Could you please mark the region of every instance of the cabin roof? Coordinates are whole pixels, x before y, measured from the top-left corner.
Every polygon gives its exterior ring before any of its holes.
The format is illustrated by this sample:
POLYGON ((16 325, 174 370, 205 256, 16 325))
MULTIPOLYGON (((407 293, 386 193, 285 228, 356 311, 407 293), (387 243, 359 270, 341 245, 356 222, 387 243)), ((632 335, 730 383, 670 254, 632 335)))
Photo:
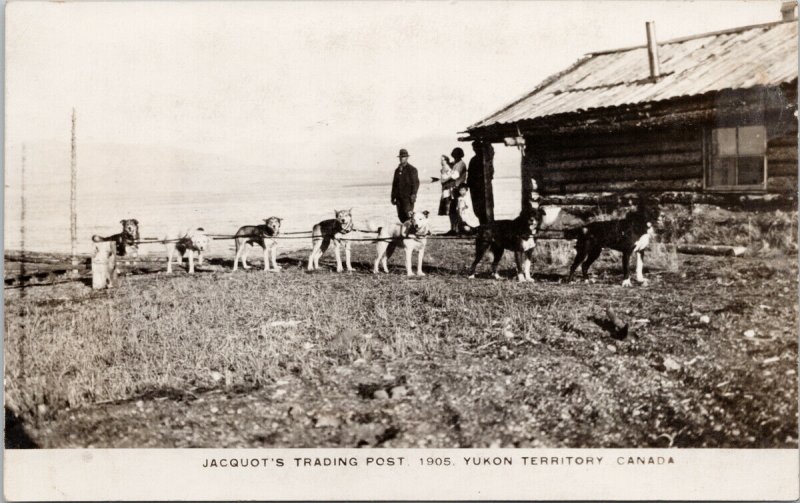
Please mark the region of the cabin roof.
POLYGON ((468 131, 491 126, 512 123, 566 113, 575 113, 602 108, 641 104, 726 90, 754 88, 762 86, 771 87, 797 80, 798 72, 797 21, 788 21, 742 27, 728 30, 691 36, 658 43, 661 76, 655 82, 651 79, 646 45, 607 51, 589 53, 565 70, 544 80, 532 91, 484 119, 468 127, 468 131))

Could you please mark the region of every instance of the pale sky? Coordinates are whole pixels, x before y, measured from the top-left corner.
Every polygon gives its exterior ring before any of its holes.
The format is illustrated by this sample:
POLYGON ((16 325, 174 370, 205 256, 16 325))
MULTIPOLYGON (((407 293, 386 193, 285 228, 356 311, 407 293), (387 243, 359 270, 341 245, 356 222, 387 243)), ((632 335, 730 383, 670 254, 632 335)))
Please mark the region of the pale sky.
POLYGON ((607 2, 492 2, 108 2, 13 2, 7 7, 6 145, 45 140, 68 141, 70 109, 78 109, 80 141, 165 146, 223 155, 244 163, 291 169, 340 162, 346 170, 382 162, 395 163, 396 147, 414 148, 414 141, 431 137, 452 138, 441 150, 455 147, 456 133, 502 106, 588 52, 645 43, 645 20, 655 20, 658 40, 780 19, 780 1, 716 2, 647 1, 607 2))

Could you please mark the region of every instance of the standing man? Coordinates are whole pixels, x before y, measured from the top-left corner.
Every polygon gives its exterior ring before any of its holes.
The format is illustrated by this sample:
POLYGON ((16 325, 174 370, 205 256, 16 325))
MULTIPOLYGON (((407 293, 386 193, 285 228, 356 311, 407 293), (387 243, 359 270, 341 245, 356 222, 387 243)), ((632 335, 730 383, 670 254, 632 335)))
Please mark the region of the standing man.
MULTIPOLYGON (((484 174, 484 154, 481 142, 475 141, 471 144, 475 155, 469 162, 467 182, 473 205, 473 210, 481 225, 487 223, 489 219, 487 212, 487 205, 493 206, 493 200, 486 200, 487 193, 491 196, 491 190, 487 191, 487 183, 490 190, 493 177, 493 167, 490 163, 488 172, 484 174)), ((494 154, 491 150, 486 154, 494 154)), ((488 149, 492 148, 489 144, 488 149)))
POLYGON ((409 155, 407 149, 400 149, 398 156, 400 163, 394 173, 391 196, 391 203, 397 207, 398 218, 403 222, 407 221, 410 217, 410 213, 413 211, 419 186, 419 182, 417 169, 407 162, 409 155))

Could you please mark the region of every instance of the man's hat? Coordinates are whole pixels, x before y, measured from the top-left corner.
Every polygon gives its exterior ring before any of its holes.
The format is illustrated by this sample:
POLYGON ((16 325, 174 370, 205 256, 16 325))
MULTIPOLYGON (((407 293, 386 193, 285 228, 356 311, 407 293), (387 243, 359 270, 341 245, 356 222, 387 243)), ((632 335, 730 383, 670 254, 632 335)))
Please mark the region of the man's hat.
POLYGON ((400 149, 398 156, 399 157, 409 157, 408 151, 405 149, 400 149))

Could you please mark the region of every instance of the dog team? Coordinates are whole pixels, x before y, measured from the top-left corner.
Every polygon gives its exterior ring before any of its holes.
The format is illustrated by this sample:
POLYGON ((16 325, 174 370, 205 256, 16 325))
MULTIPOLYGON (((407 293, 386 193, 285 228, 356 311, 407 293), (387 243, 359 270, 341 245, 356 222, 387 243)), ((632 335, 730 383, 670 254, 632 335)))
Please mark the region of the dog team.
MULTIPOLYGON (((640 283, 646 283, 643 275, 643 257, 655 232, 655 226, 660 220, 657 205, 643 205, 620 220, 594 222, 587 225, 568 230, 564 234, 565 239, 575 239, 577 252, 569 272, 568 281, 572 280, 577 267, 581 267, 584 278, 588 276, 589 268, 604 248, 622 252, 623 286, 632 286, 628 264, 632 255, 637 259, 636 280, 640 283)), ((537 234, 542 225, 545 213, 540 207, 522 212, 516 219, 490 221, 473 229, 475 238, 475 257, 469 269, 469 277, 474 279, 477 267, 487 251, 491 250, 493 257, 491 268, 492 277, 499 279, 498 268, 505 250, 513 252, 516 266, 517 279, 521 282, 532 281, 531 270, 537 234)), ((428 211, 410 211, 406 221, 370 229, 374 236, 363 240, 375 242, 377 252, 372 273, 388 272, 388 260, 397 248, 404 248, 407 276, 424 276, 423 263, 426 246, 431 233, 428 211), (413 266, 413 252, 417 252, 416 273, 413 266)), ((333 244, 337 272, 353 271, 351 263, 351 242, 357 240, 347 236, 354 231, 352 209, 335 211, 335 218, 321 221, 312 227, 312 248, 307 265, 308 272, 319 269, 319 260, 328 248, 333 244), (344 263, 340 255, 344 248, 344 263)), ((244 269, 249 269, 247 258, 249 248, 257 245, 263 249, 264 271, 281 271, 277 261, 277 248, 280 237, 282 218, 270 217, 263 224, 241 226, 233 237, 235 241, 234 272, 240 260, 244 269)), ((194 257, 196 253, 198 265, 203 264, 203 253, 208 250, 211 239, 201 226, 165 235, 163 241, 167 249, 167 273, 171 273, 173 262, 180 263, 182 257, 187 257, 189 274, 195 273, 194 257)), ((108 237, 93 236, 93 242, 110 241, 115 243, 118 256, 127 254, 126 248, 131 247, 135 255, 139 238, 138 221, 134 219, 121 220, 122 232, 108 237)))
MULTIPOLYGON (((377 249, 372 273, 388 272, 388 260, 397 248, 404 248, 407 276, 424 276, 423 261, 428 239, 431 234, 428 211, 414 212, 419 182, 416 168, 408 163, 408 150, 400 149, 398 156, 400 162, 394 173, 390 202, 396 206, 399 222, 362 231, 375 233, 375 238, 357 239, 348 236, 354 231, 352 209, 335 211, 335 218, 321 221, 311 228, 312 247, 307 264, 307 271, 319 270, 319 259, 333 245, 337 272, 352 272, 351 257, 351 242, 355 240, 373 241, 377 249), (414 251, 417 253, 416 274, 412 263, 414 251), (341 257, 344 248, 344 263, 341 257)), ((531 270, 537 234, 543 223, 545 211, 538 207, 526 209, 515 219, 494 221, 488 218, 485 209, 486 202, 472 194, 472 200, 481 225, 473 227, 466 224, 464 213, 467 208, 466 195, 470 187, 480 188, 469 174, 483 169, 480 160, 480 145, 472 144, 477 156, 470 161, 469 171, 463 161, 464 153, 460 148, 453 149, 451 161, 445 154, 441 158, 441 177, 431 179, 442 183, 442 194, 438 214, 450 216, 451 230, 444 236, 465 235, 475 236, 475 258, 469 269, 469 277, 474 279, 477 267, 488 249, 492 251, 491 275, 499 279, 498 267, 505 250, 513 252, 519 282, 532 281, 531 270)), ((636 280, 644 284, 643 260, 660 218, 657 203, 645 202, 622 219, 596 222, 564 231, 564 239, 576 239, 576 256, 571 266, 567 280, 571 281, 577 268, 581 267, 584 279, 588 277, 588 269, 605 248, 622 252, 623 286, 631 286, 629 264, 632 254, 637 259, 636 280)), ((277 261, 277 249, 283 219, 271 217, 264 220, 264 224, 241 226, 234 235, 235 247, 233 271, 237 269, 240 260, 244 269, 249 269, 247 262, 248 249, 256 245, 263 248, 264 271, 281 271, 277 261)), ((166 235, 163 240, 167 248, 167 273, 171 273, 173 262, 181 263, 182 257, 187 256, 189 273, 194 273, 194 258, 196 253, 199 266, 203 264, 203 253, 208 249, 211 239, 201 226, 166 235)), ((133 254, 139 241, 138 221, 134 219, 122 220, 122 232, 108 237, 93 236, 93 241, 115 242, 117 255, 125 255, 127 247, 133 247, 133 254)), ((481 170, 480 182, 485 184, 484 174, 481 170)))

